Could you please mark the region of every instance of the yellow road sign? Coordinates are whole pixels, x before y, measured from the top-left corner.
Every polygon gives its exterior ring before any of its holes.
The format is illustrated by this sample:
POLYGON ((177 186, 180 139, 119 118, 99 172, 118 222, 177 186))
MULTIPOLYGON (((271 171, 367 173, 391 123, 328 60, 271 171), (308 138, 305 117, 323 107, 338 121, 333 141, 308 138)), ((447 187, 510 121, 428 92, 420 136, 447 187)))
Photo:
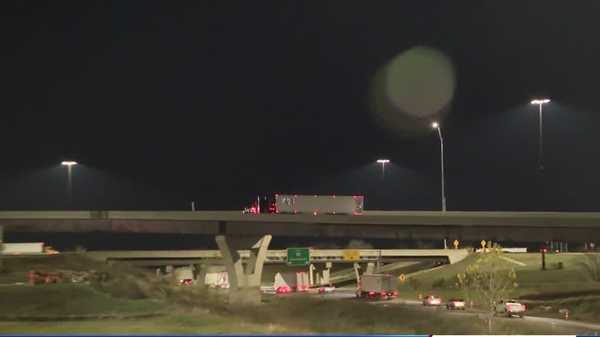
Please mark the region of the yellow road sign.
POLYGON ((486 243, 485 239, 484 241, 483 239, 480 243, 483 249, 484 247, 485 249, 486 243))
POLYGON ((458 240, 454 240, 453 243, 454 248, 457 249, 458 249, 459 245, 459 241, 458 240))
POLYGON ((360 250, 344 250, 343 256, 344 260, 349 261, 356 261, 360 260, 360 250))
POLYGON ((402 275, 399 275, 398 280, 403 283, 404 282, 406 281, 406 276, 404 274, 400 274, 402 275))

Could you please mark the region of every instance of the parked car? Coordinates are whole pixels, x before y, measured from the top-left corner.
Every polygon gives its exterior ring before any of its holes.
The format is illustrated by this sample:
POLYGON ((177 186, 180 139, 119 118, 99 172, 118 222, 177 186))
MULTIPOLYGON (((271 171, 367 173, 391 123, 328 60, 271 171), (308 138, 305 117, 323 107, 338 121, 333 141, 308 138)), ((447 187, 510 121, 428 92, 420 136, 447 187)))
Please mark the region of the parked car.
POLYGON ((452 297, 446 304, 446 308, 449 310, 465 310, 465 302, 463 299, 453 298, 452 297))
POLYGON ((495 309, 496 314, 505 314, 509 317, 517 316, 522 318, 526 310, 526 305, 514 300, 501 300, 496 306, 496 311, 495 309))
POLYGON ((442 303, 442 298, 434 295, 427 295, 423 300, 423 305, 426 306, 440 306, 442 303))

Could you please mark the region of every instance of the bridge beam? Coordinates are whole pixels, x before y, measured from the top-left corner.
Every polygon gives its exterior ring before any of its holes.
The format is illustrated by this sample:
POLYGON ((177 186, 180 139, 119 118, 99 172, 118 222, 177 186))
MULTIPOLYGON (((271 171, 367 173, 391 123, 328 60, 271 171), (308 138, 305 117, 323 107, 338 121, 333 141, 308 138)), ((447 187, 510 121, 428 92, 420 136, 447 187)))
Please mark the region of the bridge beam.
POLYGON ((263 267, 268 249, 272 236, 267 234, 257 241, 250 249, 250 257, 244 270, 241 258, 237 250, 231 248, 225 235, 218 235, 215 239, 221 253, 228 274, 230 286, 229 304, 260 304, 261 295, 260 291, 260 287, 263 267))

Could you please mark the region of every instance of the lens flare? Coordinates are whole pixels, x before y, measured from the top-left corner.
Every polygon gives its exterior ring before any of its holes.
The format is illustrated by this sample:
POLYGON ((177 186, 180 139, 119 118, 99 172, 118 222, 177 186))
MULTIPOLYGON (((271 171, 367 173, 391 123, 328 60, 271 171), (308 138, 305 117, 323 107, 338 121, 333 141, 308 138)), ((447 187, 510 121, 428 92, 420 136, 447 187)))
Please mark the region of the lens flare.
POLYGON ((372 106, 374 119, 383 127, 392 131, 396 134, 421 133, 425 131, 433 118, 438 119, 447 112, 455 92, 455 75, 453 66, 448 57, 438 50, 427 47, 415 47, 399 54, 378 70, 372 84, 372 106))

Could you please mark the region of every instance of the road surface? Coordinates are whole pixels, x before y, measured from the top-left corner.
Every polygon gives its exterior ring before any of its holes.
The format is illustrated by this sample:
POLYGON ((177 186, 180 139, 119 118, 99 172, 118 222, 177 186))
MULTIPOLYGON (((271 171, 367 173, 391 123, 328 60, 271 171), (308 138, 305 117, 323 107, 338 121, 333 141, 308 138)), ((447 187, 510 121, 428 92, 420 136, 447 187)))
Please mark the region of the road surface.
MULTIPOLYGON (((487 313, 480 311, 462 311, 446 310, 445 305, 438 307, 426 307, 422 305, 422 301, 402 299, 397 299, 399 298, 385 301, 375 300, 366 302, 373 305, 382 305, 387 306, 392 305, 409 306, 417 310, 421 310, 425 312, 435 311, 441 314, 452 315, 458 315, 476 317, 483 317, 487 313)), ((530 322, 565 328, 577 328, 587 330, 585 331, 600 334, 600 324, 576 321, 533 316, 524 316, 523 320, 530 322)), ((339 300, 346 300, 355 299, 355 290, 352 288, 338 288, 333 293, 321 294, 312 292, 308 295, 324 299, 339 300)), ((502 320, 514 319, 519 321, 519 318, 496 317, 495 319, 502 320)), ((294 295, 301 295, 299 294, 291 294, 294 295)), ((288 296, 287 294, 282 296, 288 296)))

